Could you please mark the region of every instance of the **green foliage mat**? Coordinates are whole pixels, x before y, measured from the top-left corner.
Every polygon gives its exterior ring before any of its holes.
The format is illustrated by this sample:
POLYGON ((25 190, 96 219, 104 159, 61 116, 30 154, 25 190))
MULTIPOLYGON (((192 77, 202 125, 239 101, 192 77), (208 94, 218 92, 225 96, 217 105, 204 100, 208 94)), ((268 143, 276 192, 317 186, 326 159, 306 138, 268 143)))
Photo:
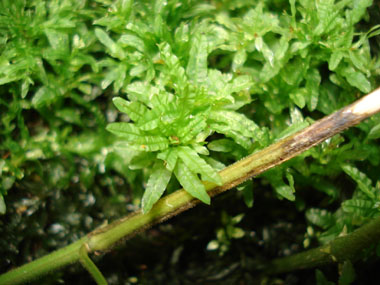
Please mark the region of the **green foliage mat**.
MULTIPOLYGON (((183 187, 194 197, 211 206, 203 206, 128 242, 127 246, 107 256, 101 267, 116 263, 105 275, 111 284, 120 284, 121 280, 150 282, 157 275, 157 284, 170 277, 174 284, 186 280, 209 282, 203 268, 218 280, 244 280, 250 284, 256 277, 248 272, 262 261, 299 251, 303 248, 327 243, 338 236, 352 231, 379 214, 380 188, 378 169, 380 161, 380 115, 374 116, 354 128, 335 136, 292 160, 240 186, 237 190, 211 202, 201 181, 222 184, 218 172, 227 165, 307 126, 316 120, 350 103, 379 85, 380 61, 379 56, 380 10, 378 2, 369 0, 269 1, 175 1, 83 0, 43 1, 3 0, 0 4, 0 211, 0 273, 73 242, 106 221, 114 220, 140 208, 147 213, 161 196, 183 187), (175 275, 177 268, 194 268, 196 274, 187 269, 183 278, 175 275), (154 263, 138 258, 140 250, 148 260, 154 255, 154 263), (209 263, 217 263, 221 276, 216 273, 209 263), (123 260, 123 251, 133 262, 123 260), (287 240, 280 237, 285 234, 293 237, 287 240), (128 271, 119 264, 128 263, 128 271)), ((55 284, 60 280, 82 280, 75 268, 56 273, 43 282, 55 284)), ((361 260, 376 261, 379 247, 366 250, 361 260)), ((304 274, 292 274, 279 279, 294 278, 305 278, 304 274)), ((317 271, 316 278, 324 284, 323 273, 317 271)))

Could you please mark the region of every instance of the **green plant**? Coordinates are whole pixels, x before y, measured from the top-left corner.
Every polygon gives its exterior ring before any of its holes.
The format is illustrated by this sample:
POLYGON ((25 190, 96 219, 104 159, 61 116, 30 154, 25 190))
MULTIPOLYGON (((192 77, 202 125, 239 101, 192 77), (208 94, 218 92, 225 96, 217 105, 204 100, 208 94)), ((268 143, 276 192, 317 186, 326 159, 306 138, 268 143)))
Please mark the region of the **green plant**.
MULTIPOLYGON (((115 219, 141 207, 144 215, 138 213, 134 227, 128 226, 129 235, 141 226, 160 221, 194 205, 197 199, 210 205, 210 196, 240 183, 252 174, 247 172, 264 162, 254 155, 267 147, 281 158, 279 142, 352 102, 379 85, 379 45, 378 4, 368 0, 270 1, 170 1, 82 1, 4 0, 0 5, 0 213, 5 214, 0 221, 2 255, 8 256, 0 268, 9 269, 10 264, 19 264, 31 259, 26 252, 19 261, 17 249, 21 248, 35 258, 50 250, 68 245, 106 220, 115 219), (33 236, 48 235, 39 245, 43 251, 33 250, 33 236), (53 235, 57 228, 66 230, 66 240, 53 235), (238 163, 225 167, 248 156, 247 168, 238 163), (162 204, 168 201, 177 208, 173 211, 162 204), (181 186, 190 194, 173 192, 181 186), (54 222, 46 216, 56 217, 54 222)), ((380 162, 379 135, 379 116, 375 115, 356 127, 325 140, 319 145, 282 164, 281 159, 271 163, 280 165, 241 185, 236 195, 254 210, 254 191, 273 189, 273 198, 285 199, 305 215, 310 225, 304 244, 327 244, 376 218, 379 214, 379 180, 376 169, 380 162), (303 194, 306 189, 316 199, 312 202, 303 194)), ((85 239, 71 248, 87 268, 93 268, 83 252, 84 244, 90 245, 89 252, 105 249, 127 233, 105 228, 103 236, 100 229, 90 240, 85 239)), ((226 212, 232 216, 247 215, 247 209, 240 206, 226 212)), ((219 238, 219 243, 234 248, 233 234, 219 238)), ((245 232, 249 226, 245 218, 238 226, 245 232)), ((228 223, 213 229, 229 228, 228 223)), ((286 210, 278 210, 281 218, 286 210)), ((202 219, 194 218, 194 225, 202 219)), ((368 257, 376 251, 368 250, 368 257)), ((238 240, 244 243, 246 235, 238 240)))

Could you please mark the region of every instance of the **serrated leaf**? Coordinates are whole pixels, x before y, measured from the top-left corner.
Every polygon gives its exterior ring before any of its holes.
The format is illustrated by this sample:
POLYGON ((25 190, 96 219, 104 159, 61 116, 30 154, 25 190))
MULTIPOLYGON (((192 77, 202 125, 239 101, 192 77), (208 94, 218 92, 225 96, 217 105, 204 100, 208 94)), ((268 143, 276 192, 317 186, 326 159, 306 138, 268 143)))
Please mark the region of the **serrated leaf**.
POLYGON ((372 186, 372 182, 365 174, 361 172, 356 168, 347 164, 343 165, 342 166, 343 171, 351 177, 357 184, 360 190, 366 194, 369 198, 373 200, 375 199, 375 195, 376 189, 372 186))
POLYGON ((185 143, 189 141, 194 138, 197 134, 201 133, 207 126, 205 115, 204 117, 203 114, 198 114, 194 116, 190 115, 189 117, 190 121, 182 128, 178 131, 178 135, 181 139, 181 143, 185 143))
POLYGON ((109 49, 111 56, 121 59, 124 59, 125 57, 124 51, 123 51, 121 47, 114 42, 108 35, 108 34, 101 29, 99 28, 95 28, 95 34, 101 43, 109 49))
POLYGON ((162 152, 157 155, 157 158, 163 160, 166 165, 166 168, 170 171, 174 171, 174 169, 176 165, 178 157, 177 148, 169 148, 169 149, 162 152))
POLYGON ((211 200, 203 184, 199 179, 198 176, 191 171, 182 160, 178 160, 178 161, 174 170, 175 175, 179 182, 185 190, 186 191, 191 195, 196 198, 209 205, 211 200))
POLYGON ((353 1, 353 6, 351 11, 350 9, 350 13, 346 13, 350 16, 349 17, 352 24, 352 25, 356 23, 365 15, 366 11, 367 8, 373 4, 373 0, 359 0, 357 1, 353 1))
POLYGON ((206 36, 202 34, 196 34, 193 38, 191 42, 190 55, 188 62, 188 64, 186 69, 186 73, 190 79, 199 84, 203 83, 207 78, 207 64, 208 48, 208 44, 206 36))
POLYGON ((134 141, 134 140, 139 138, 142 134, 140 130, 133 124, 132 123, 118 122, 114 122, 116 123, 111 123, 107 125, 106 129, 112 133, 116 134, 115 135, 129 139, 129 141, 134 141))
POLYGON ((133 101, 139 101, 145 104, 146 106, 151 107, 150 97, 154 94, 158 94, 158 89, 149 84, 141 82, 142 81, 138 81, 130 84, 126 87, 126 92, 128 93, 128 97, 133 101))
POLYGON ((321 81, 321 77, 318 70, 314 68, 313 68, 309 70, 308 71, 305 77, 306 79, 306 85, 305 87, 307 91, 306 102, 309 110, 312 111, 317 107, 319 94, 319 86, 321 81))
POLYGON ((152 111, 148 111, 144 113, 140 120, 138 124, 139 129, 146 131, 153 130, 157 128, 160 122, 160 116, 156 113, 152 111))
POLYGON ((328 62, 329 69, 333 71, 334 70, 335 70, 341 61, 344 56, 344 52, 337 50, 339 51, 334 51, 331 55, 328 62))
POLYGON ((260 130, 258 126, 252 121, 242 114, 231 111, 221 110, 212 110, 209 116, 209 120, 213 122, 222 123, 228 125, 233 131, 239 132, 243 135, 247 137, 255 137, 255 133, 258 133, 260 130))
POLYGON ((247 75, 242 75, 240 76, 236 76, 238 77, 234 78, 231 84, 230 91, 231 93, 238 92, 249 89, 253 84, 253 82, 249 76, 247 75))
POLYGON ((143 40, 137 36, 132 34, 124 34, 119 38, 118 43, 119 43, 132 47, 133 47, 137 50, 143 53, 145 52, 145 44, 143 40))
POLYGON ((124 99, 120 97, 115 97, 114 99, 113 97, 113 102, 116 107, 119 111, 124 113, 128 115, 133 121, 138 122, 141 118, 148 110, 144 105, 140 103, 135 101, 131 102, 124 99))
POLYGON ((361 49, 357 50, 353 50, 355 51, 349 50, 348 56, 349 54, 349 58, 354 66, 361 71, 367 73, 369 68, 368 69, 368 64, 369 66, 371 60, 369 56, 366 55, 364 49, 361 49))
POLYGON ((222 183, 221 179, 218 173, 198 155, 196 151, 195 152, 192 148, 185 146, 181 147, 178 147, 178 155, 181 159, 192 172, 201 174, 203 180, 206 180, 218 184, 216 185, 221 185, 222 183))
POLYGON ((289 94, 290 99, 299 107, 302 108, 306 105, 306 101, 305 99, 307 95, 307 90, 304 88, 297 88, 289 94))
POLYGON ((352 66, 348 66, 346 67, 337 69, 337 72, 342 74, 346 79, 349 84, 357 88, 364 93, 369 93, 372 89, 371 84, 364 74, 359 71, 355 70, 352 66))
POLYGON ((164 150, 168 148, 169 146, 169 142, 167 138, 160 136, 143 136, 134 140, 134 144, 132 146, 136 149, 142 151, 153 151, 164 150))
POLYGON ((347 200, 342 203, 342 209, 347 213, 351 213, 356 215, 365 217, 369 215, 374 209, 374 202, 368 200, 358 199, 349 199, 351 200, 347 200))
POLYGON ((313 30, 314 34, 319 35, 329 30, 333 29, 335 25, 333 23, 339 11, 334 7, 334 1, 336 0, 320 0, 316 2, 317 13, 319 22, 317 27, 313 30))
POLYGON ((274 56, 274 54, 272 50, 267 46, 262 37, 257 37, 255 40, 255 46, 257 50, 263 54, 264 58, 268 61, 271 66, 273 66, 274 56))
POLYGON ((335 221, 333 215, 328 211, 324 209, 320 209, 312 208, 313 209, 309 209, 306 213, 306 217, 309 222, 324 229, 326 229, 333 225, 335 221))
POLYGON ((123 85, 126 77, 126 73, 127 69, 125 65, 121 64, 116 66, 115 66, 109 70, 106 74, 104 79, 102 80, 101 85, 102 89, 106 89, 107 87, 113 83, 114 83, 114 86, 115 92, 118 92, 123 85))
POLYGON ((248 149, 251 147, 252 143, 250 139, 237 132, 233 130, 228 126, 224 124, 215 123, 211 123, 210 126, 211 129, 221 134, 223 134, 231 138, 238 144, 242 146, 243 148, 248 149))
POLYGON ((153 205, 157 202, 164 192, 170 180, 172 172, 166 169, 162 161, 157 161, 153 167, 152 173, 149 178, 147 184, 142 200, 142 205, 143 213, 149 212, 153 205))

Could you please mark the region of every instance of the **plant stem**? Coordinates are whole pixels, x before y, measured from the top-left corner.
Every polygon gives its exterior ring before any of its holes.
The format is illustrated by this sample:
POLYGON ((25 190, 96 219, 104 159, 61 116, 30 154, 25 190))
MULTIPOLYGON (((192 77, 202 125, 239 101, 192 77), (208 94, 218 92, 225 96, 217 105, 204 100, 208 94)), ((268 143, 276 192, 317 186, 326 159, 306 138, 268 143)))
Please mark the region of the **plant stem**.
POLYGON ((86 241, 88 237, 84 237, 79 240, 63 248, 53 252, 47 255, 29 263, 25 265, 12 270, 4 274, 0 275, 0 284, 5 284, 9 285, 20 284, 42 276, 54 270, 64 266, 68 264, 76 262, 79 258, 79 250, 86 241))
POLYGON ((89 272, 95 281, 98 285, 106 285, 108 284, 106 280, 102 274, 97 267, 89 257, 88 254, 88 246, 85 242, 80 249, 79 259, 84 268, 89 272))
POLYGON ((265 266, 264 274, 277 274, 296 270, 316 267, 333 263, 341 263, 347 260, 354 260, 362 250, 379 241, 380 239, 380 216, 372 220, 355 231, 342 237, 339 237, 327 244, 317 248, 309 250, 287 257, 276 259, 265 266))
MULTIPOLYGON (((380 111, 380 88, 348 106, 316 122, 310 126, 263 149, 227 167, 220 172, 223 184, 221 187, 212 183, 204 182, 206 189, 211 197, 234 187, 248 179, 286 161, 319 143, 358 123, 368 117, 380 111)), ((162 222, 196 205, 200 202, 183 190, 179 190, 159 200, 153 207, 149 213, 144 214, 139 211, 118 220, 105 227, 94 230, 85 237, 69 246, 4 274, 0 276, 0 284, 10 284, 14 285, 43 275, 50 271, 78 260, 80 247, 86 243, 90 252, 109 249, 114 244, 124 238, 129 238, 134 234, 142 231, 157 223, 162 222)))

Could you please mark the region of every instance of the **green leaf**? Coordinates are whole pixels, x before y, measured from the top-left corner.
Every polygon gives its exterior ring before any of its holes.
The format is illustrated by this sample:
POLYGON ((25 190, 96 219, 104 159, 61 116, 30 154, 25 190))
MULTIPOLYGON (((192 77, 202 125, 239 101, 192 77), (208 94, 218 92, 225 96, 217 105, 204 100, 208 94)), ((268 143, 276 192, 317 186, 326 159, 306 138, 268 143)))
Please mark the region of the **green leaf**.
POLYGON ((153 94, 157 94, 158 93, 158 89, 149 84, 145 82, 138 81, 130 84, 126 87, 126 92, 128 93, 128 97, 133 101, 139 101, 145 104, 146 106, 151 107, 151 104, 150 99, 153 94))
POLYGON ((344 56, 344 52, 337 50, 339 51, 334 51, 331 55, 328 62, 329 69, 333 71, 334 70, 335 70, 343 58, 344 56))
POLYGON ((273 187, 274 187, 277 194, 281 196, 290 201, 295 201, 295 197, 293 189, 288 185, 283 182, 282 183, 278 182, 274 183, 272 183, 273 187))
POLYGON ((236 76, 238 77, 234 78, 231 84, 230 91, 232 93, 236 92, 236 93, 241 91, 243 90, 247 90, 253 85, 253 81, 251 80, 250 76, 246 75, 242 75, 240 76, 236 76))
POLYGON ((305 77, 306 79, 306 85, 307 95, 306 99, 307 105, 309 110, 312 111, 317 107, 319 94, 319 86, 321 81, 321 77, 318 70, 314 68, 309 70, 308 71, 305 77))
POLYGON ((241 68, 243 66, 247 59, 247 54, 245 49, 239 49, 235 54, 233 58, 232 66, 232 70, 235 72, 241 68))
POLYGON ((356 23, 365 15, 367 8, 373 4, 373 0, 357 0, 359 1, 355 1, 351 2, 353 3, 352 9, 349 11, 352 13, 347 13, 351 22, 352 25, 356 23))
POLYGON ((317 268, 315 272, 316 280, 316 284, 319 285, 335 285, 335 283, 327 280, 323 273, 318 269, 317 268))
POLYGON ((167 169, 170 171, 174 171, 174 169, 176 165, 178 157, 178 152, 177 148, 170 148, 162 152, 157 155, 157 158, 163 160, 165 164, 167 169))
POLYGON ((138 125, 139 129, 146 131, 153 130, 157 128, 159 126, 161 117, 157 112, 152 111, 149 111, 145 112, 139 121, 138 125))
POLYGON ((145 49, 145 44, 143 40, 137 36, 132 34, 124 34, 119 38, 118 43, 125 44, 123 45, 129 46, 134 48, 142 53, 144 53, 146 48, 145 49))
POLYGON ((43 107, 47 105, 49 105, 55 101, 58 96, 58 94, 49 88, 45 86, 40 87, 33 97, 32 101, 32 105, 37 109, 43 107))
POLYGON ((2 194, 0 192, 0 215, 2 215, 6 213, 6 205, 2 194))
POLYGON ((178 135, 181 139, 181 143, 186 143, 191 140, 197 135, 203 131, 207 126, 206 119, 204 115, 202 114, 198 114, 190 118, 190 122, 186 122, 186 125, 178 131, 178 135))
POLYGON ((345 260, 347 261, 344 261, 339 279, 339 285, 348 285, 354 282, 355 280, 355 271, 353 266, 350 260, 345 260))
POLYGON ((149 152, 140 152, 140 153, 136 155, 133 157, 128 165, 129 169, 135 170, 136 169, 141 169, 150 167, 152 163, 154 160, 154 154, 149 152))
POLYGON ((166 169, 162 161, 157 161, 153 167, 152 172, 149 178, 142 200, 142 205, 143 213, 149 212, 153 205, 157 202, 164 192, 170 180, 172 172, 166 169))
POLYGON ((364 74, 359 71, 355 70, 352 66, 347 66, 345 67, 339 68, 338 67, 337 72, 343 75, 346 79, 349 84, 357 88, 364 93, 369 93, 372 89, 371 84, 365 76, 364 74))
POLYGON ((252 144, 251 139, 250 139, 236 131, 231 129, 228 125, 215 123, 211 123, 210 126, 211 129, 221 134, 223 134, 231 138, 238 144, 242 146, 243 148, 248 149, 250 148, 252 144))
POLYGON ((274 54, 272 50, 267 46, 262 37, 257 37, 255 40, 255 46, 257 50, 263 54, 264 58, 268 61, 271 66, 273 66, 274 56, 274 54))
POLYGON ((106 129, 112 133, 116 134, 115 135, 129 139, 129 141, 133 141, 139 138, 142 134, 140 130, 135 125, 131 123, 119 122, 114 122, 116 123, 111 123, 107 125, 106 129))
POLYGON ((130 102, 120 97, 115 97, 114 99, 113 97, 113 102, 116 107, 119 111, 124 113, 128 115, 133 121, 138 122, 141 118, 148 110, 144 105, 136 101, 130 102))
POLYGON ((334 4, 335 0, 320 0, 316 2, 317 13, 319 22, 317 27, 313 31, 315 35, 320 35, 325 32, 334 28, 334 24, 332 24, 336 18, 337 15, 339 11, 338 9, 335 9, 334 4))
POLYGON ((189 194, 205 203, 209 205, 211 200, 210 197, 206 191, 204 186, 202 182, 199 180, 198 176, 191 171, 182 160, 179 160, 176 165, 174 172, 179 182, 182 186, 189 194))
POLYGON ((342 166, 342 170, 352 178, 357 184, 360 190, 367 195, 370 199, 375 200, 376 196, 375 195, 376 189, 372 186, 372 182, 365 174, 361 172, 356 168, 347 164, 343 165, 342 166))
POLYGON ((376 139, 380 138, 380 123, 378 124, 371 128, 371 129, 368 134, 368 139, 376 139))
POLYGON ((195 152, 192 148, 185 146, 181 147, 178 147, 178 155, 181 159, 192 172, 201 174, 203 180, 206 180, 218 184, 216 185, 221 185, 222 183, 221 179, 218 173, 198 155, 196 151, 195 152))
POLYGON ((355 215, 364 217, 368 216, 373 212, 374 208, 374 202, 372 201, 360 199, 349 199, 351 200, 347 200, 342 203, 342 208, 346 213, 350 213, 355 214, 355 215))
POLYGON ((153 151, 164 150, 168 148, 169 147, 169 143, 167 138, 160 136, 143 136, 139 138, 135 140, 134 139, 134 144, 132 146, 136 149, 142 151, 153 151))
POLYGON ((207 146, 210 150, 220 152, 232 152, 236 145, 234 142, 229 139, 221 139, 217 140, 214 140, 210 142, 207 146))
POLYGON ((306 217, 309 222, 315 225, 324 229, 326 229, 333 225, 335 222, 335 220, 332 214, 328 211, 324 209, 320 209, 312 208, 306 212, 306 217))
POLYGON ((110 52, 110 55, 116 58, 123 59, 125 58, 125 56, 124 52, 121 47, 112 40, 108 35, 108 34, 101 29, 99 28, 95 28, 95 34, 96 36, 102 44, 108 48, 110 52))
POLYGON ((34 84, 33 80, 29 77, 27 77, 22 81, 21 90, 21 98, 23 98, 24 99, 28 93, 29 92, 29 88, 30 84, 34 84))
POLYGON ((238 132, 247 137, 255 137, 260 131, 259 127, 252 121, 248 119, 245 115, 231 111, 221 110, 214 110, 210 112, 209 119, 210 121, 225 124, 231 129, 236 132, 238 132))
POLYGON ((208 48, 208 44, 206 36, 202 34, 196 34, 193 38, 191 42, 190 55, 187 66, 186 71, 188 77, 196 83, 203 83, 207 78, 207 64, 208 48))
POLYGON ((297 88, 289 94, 290 99, 299 107, 302 108, 306 105, 306 101, 305 99, 307 96, 307 92, 306 88, 297 88))
POLYGON ((253 187, 253 183, 252 179, 251 179, 238 186, 237 189, 238 191, 242 191, 245 204, 249 208, 253 207, 254 199, 253 187))

